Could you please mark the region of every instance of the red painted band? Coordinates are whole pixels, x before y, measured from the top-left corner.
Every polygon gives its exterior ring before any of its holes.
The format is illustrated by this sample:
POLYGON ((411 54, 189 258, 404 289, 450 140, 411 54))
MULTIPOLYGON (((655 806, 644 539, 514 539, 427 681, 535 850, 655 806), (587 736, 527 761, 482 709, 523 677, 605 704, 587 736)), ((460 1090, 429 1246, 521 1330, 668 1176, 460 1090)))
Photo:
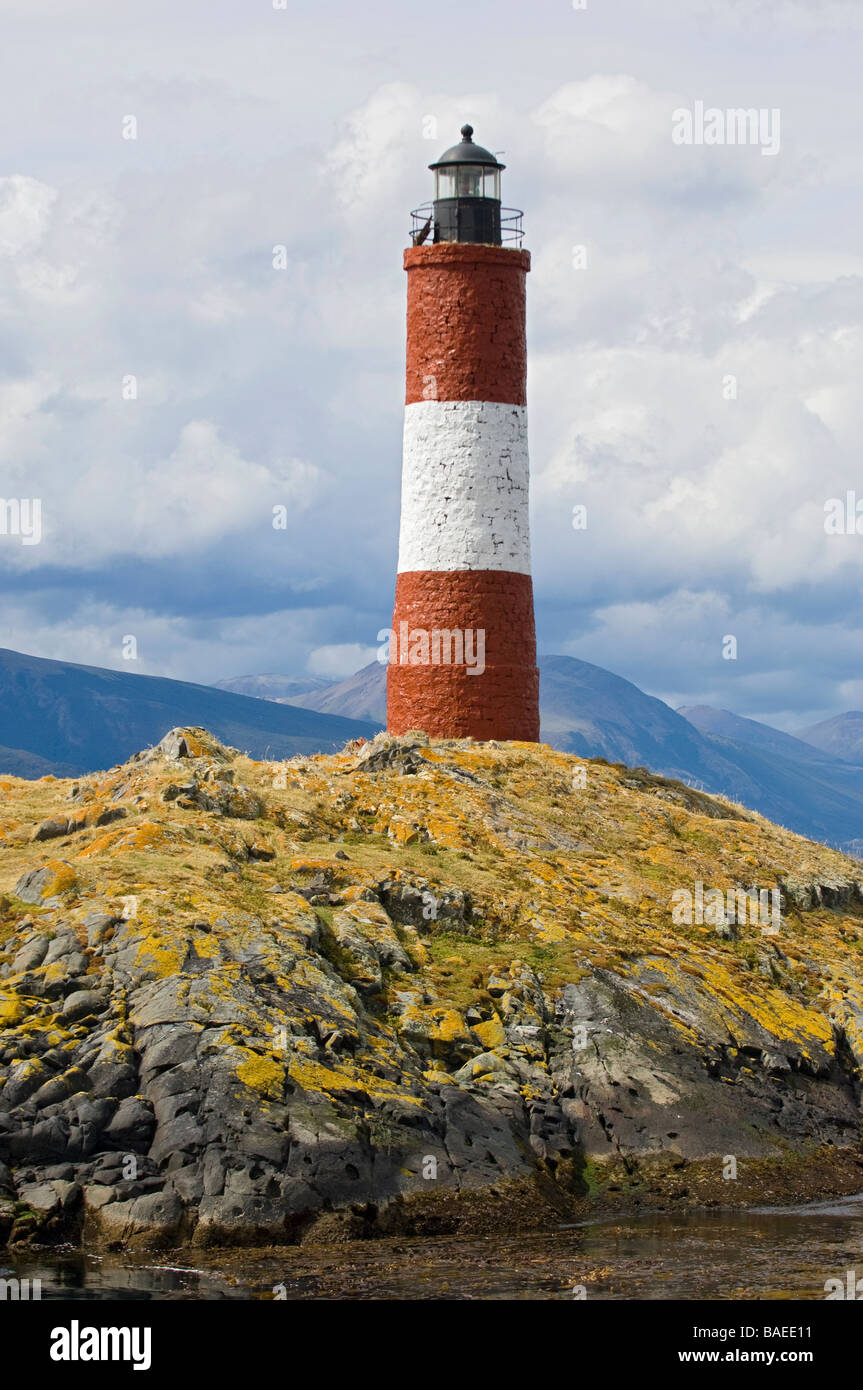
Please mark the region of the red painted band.
POLYGON ((531 263, 528 250, 458 243, 444 243, 407 248, 403 263, 408 274, 406 404, 428 399, 486 401, 526 405, 525 281, 531 263))
POLYGON ((529 575, 487 570, 411 572, 398 575, 393 623, 399 661, 388 668, 388 730, 395 734, 422 728, 429 736, 532 741, 539 740, 538 689, 532 582, 529 575), (431 643, 433 631, 472 633, 468 648, 472 664, 478 668, 471 674, 468 665, 405 663, 404 636, 408 636, 408 658, 419 633, 427 633, 431 643), (478 663, 477 631, 484 633, 483 663, 478 663))
POLYGON ((431 679, 421 667, 388 667, 388 731, 396 736, 418 728, 433 738, 473 738, 479 741, 498 740, 506 741, 539 742, 538 696, 539 692, 538 672, 523 668, 491 667, 481 676, 469 677, 462 667, 434 667, 431 679))

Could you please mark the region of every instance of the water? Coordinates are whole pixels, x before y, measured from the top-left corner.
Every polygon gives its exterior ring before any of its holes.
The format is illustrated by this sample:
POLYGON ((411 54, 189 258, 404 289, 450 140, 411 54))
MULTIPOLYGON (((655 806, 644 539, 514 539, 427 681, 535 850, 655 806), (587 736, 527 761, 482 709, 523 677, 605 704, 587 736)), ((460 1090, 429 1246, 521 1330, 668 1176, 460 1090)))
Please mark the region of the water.
POLYGON ((608 1300, 753 1299, 824 1299, 827 1278, 845 1279, 848 1269, 863 1277, 863 1194, 855 1197, 797 1207, 609 1218, 521 1236, 366 1241, 327 1247, 289 1247, 259 1251, 178 1252, 99 1256, 45 1249, 1 1257, 0 1274, 13 1272, 20 1278, 41 1278, 44 1299, 272 1299, 275 1290, 286 1299, 415 1300, 574 1299, 582 1286, 588 1298, 608 1300))

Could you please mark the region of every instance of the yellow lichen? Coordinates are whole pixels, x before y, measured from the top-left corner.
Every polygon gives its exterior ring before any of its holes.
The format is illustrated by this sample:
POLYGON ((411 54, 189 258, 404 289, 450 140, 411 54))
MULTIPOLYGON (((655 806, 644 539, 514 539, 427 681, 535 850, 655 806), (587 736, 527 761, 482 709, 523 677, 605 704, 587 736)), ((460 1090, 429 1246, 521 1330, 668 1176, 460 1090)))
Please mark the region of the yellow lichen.
POLYGON ((237 1067, 237 1075, 242 1082, 260 1094, 272 1099, 278 1099, 283 1091, 285 1072, 284 1066, 273 1058, 249 1051, 246 1057, 237 1067))

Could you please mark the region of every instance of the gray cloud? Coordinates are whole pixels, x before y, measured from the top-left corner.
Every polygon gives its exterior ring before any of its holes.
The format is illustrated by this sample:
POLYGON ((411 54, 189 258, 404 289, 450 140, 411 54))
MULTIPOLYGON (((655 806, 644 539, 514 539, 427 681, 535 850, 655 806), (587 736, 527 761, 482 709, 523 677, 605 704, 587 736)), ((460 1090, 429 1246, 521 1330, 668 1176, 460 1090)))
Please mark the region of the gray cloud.
POLYGON ((46 539, 34 548, 0 537, 5 599, 1 644, 55 657, 120 667, 122 635, 137 633, 143 670, 205 680, 261 669, 337 669, 370 649, 392 606, 398 518, 407 211, 429 195, 427 166, 466 118, 505 155, 505 200, 524 206, 533 266, 530 282, 530 403, 535 573, 541 646, 604 664, 672 700, 703 700, 793 724, 861 701, 859 602, 863 537, 825 535, 822 504, 859 483, 861 305, 858 9, 838 3, 603 5, 440 5, 431 36, 426 12, 393 3, 285 11, 195 0, 119 9, 100 0, 12 0, 6 7, 7 50, 39 61, 11 65, 0 108, 17 144, 0 169, 0 496, 42 496, 46 539), (672 110, 694 102, 782 108, 782 148, 772 160, 751 148, 674 147, 670 137, 672 110), (737 663, 717 655, 723 631, 739 635, 737 663), (574 504, 588 506, 588 530, 571 529, 574 504), (137 116, 138 140, 122 139, 123 116, 137 116), (287 507, 288 529, 273 531, 272 508, 287 507), (587 246, 587 269, 573 269, 573 246, 587 246), (136 376, 137 400, 123 400, 123 379, 136 376), (273 269, 273 246, 286 246, 285 270, 273 269), (440 40, 457 17, 461 44, 440 40))

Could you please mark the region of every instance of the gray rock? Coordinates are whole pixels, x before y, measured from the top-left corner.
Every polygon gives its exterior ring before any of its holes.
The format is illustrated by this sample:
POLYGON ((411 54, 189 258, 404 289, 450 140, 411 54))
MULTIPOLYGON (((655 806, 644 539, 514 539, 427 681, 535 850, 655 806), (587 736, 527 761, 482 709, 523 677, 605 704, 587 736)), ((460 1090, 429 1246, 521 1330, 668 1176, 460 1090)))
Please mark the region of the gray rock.
POLYGON ((57 1180, 67 1182, 71 1182, 75 1180, 76 1169, 74 1165, 70 1163, 51 1165, 43 1169, 42 1176, 43 1180, 48 1181, 53 1181, 57 1180))
POLYGON ((190 758, 193 756, 188 742, 182 730, 178 729, 173 729, 166 734, 157 746, 167 759, 177 761, 190 758))
POLYGON ((276 1197, 240 1194, 202 1197, 198 1209, 198 1220, 193 1239, 193 1245, 201 1246, 234 1242, 239 1238, 245 1241, 259 1243, 283 1243, 297 1229, 301 1229, 303 1223, 295 1218, 295 1212, 313 1209, 318 1203, 317 1195, 307 1183, 297 1180, 293 1187, 292 1200, 283 1193, 276 1197))
POLYGON ((43 963, 49 965, 67 956, 80 954, 80 945, 77 935, 73 930, 67 928, 58 931, 48 944, 48 948, 43 963))
POLYGON ((126 1063, 98 1062, 89 1067, 88 1076, 94 1098, 113 1098, 121 1100, 134 1095, 138 1089, 138 1074, 134 1067, 126 1063))
POLYGON ((166 1184, 166 1189, 180 1197, 184 1204, 196 1204, 204 1196, 204 1182, 200 1166, 196 1164, 189 1164, 170 1174, 166 1184))
POLYGON ((68 995, 64 1000, 62 1015, 65 1021, 73 1021, 91 1015, 99 1015, 108 1007, 109 997, 107 991, 93 990, 77 990, 68 995))
MULTIPOLYGON (((83 821, 77 821, 73 818, 62 817, 45 820, 36 829, 32 838, 35 843, 77 833, 89 828, 83 821)), ((127 812, 124 808, 113 807, 104 809, 92 823, 97 826, 104 826, 126 816, 127 812)))
POLYGON ((361 750, 355 766, 365 772, 375 772, 387 769, 395 769, 404 774, 415 774, 425 762, 419 751, 420 747, 427 746, 428 742, 426 735, 411 735, 399 738, 384 734, 366 744, 361 750))
POLYGON ((36 1093, 52 1076, 51 1068, 42 1060, 29 1058, 11 1065, 5 1083, 0 1091, 0 1100, 4 1109, 14 1109, 36 1093))
POLYGON ((81 1187, 75 1182, 57 1180, 32 1184, 24 1184, 18 1188, 18 1199, 35 1210, 47 1214, 73 1206, 81 1194, 81 1187))
POLYGON ((69 1146, 69 1123, 59 1115, 54 1115, 49 1118, 33 1123, 20 1123, 4 1137, 5 1156, 15 1165, 26 1163, 50 1163, 67 1159, 69 1146))
POLYGON ((184 1206, 177 1195, 167 1192, 157 1192, 136 1198, 132 1206, 131 1217, 133 1223, 148 1231, 155 1227, 178 1229, 184 1217, 184 1206))
POLYGON ((93 911, 84 916, 84 925, 87 935, 88 946, 94 947, 103 943, 109 934, 122 920, 118 915, 107 912, 93 911))
POLYGON ((69 821, 65 818, 60 819, 46 820, 37 827, 32 837, 34 842, 44 841, 66 835, 69 821))
POLYGON ((130 1152, 147 1153, 155 1126, 155 1118, 150 1104, 139 1095, 122 1100, 113 1118, 105 1131, 104 1137, 107 1144, 114 1148, 130 1152))
POLYGON ((95 1183, 83 1186, 83 1196, 85 1207, 92 1209, 98 1209, 104 1206, 117 1201, 119 1195, 116 1187, 107 1184, 95 1183))
POLYGON ((455 926, 470 922, 472 915, 472 906, 469 894, 459 889, 434 887, 426 879, 418 879, 413 883, 398 879, 383 879, 378 886, 381 900, 392 920, 401 925, 409 925, 428 930, 435 921, 455 926))
POLYGON ((148 1077, 158 1072, 175 1067, 195 1057, 201 1034, 177 1024, 165 1027, 158 1025, 147 1028, 139 1043, 142 1058, 141 1071, 145 1087, 148 1077))
POLYGON ((89 1089, 89 1079, 86 1073, 77 1068, 71 1068, 66 1072, 59 1076, 54 1077, 39 1087, 32 1097, 32 1104, 38 1109, 44 1109, 50 1106, 66 1100, 77 1092, 89 1089))
POLYGON ((176 1153, 198 1153, 204 1145, 205 1138, 204 1131, 191 1111, 179 1107, 194 1102, 196 1098, 192 1096, 170 1098, 154 1107, 158 1122, 156 1132, 149 1150, 150 1157, 160 1163, 176 1153))
POLYGON ((43 936, 38 936, 25 944, 12 960, 12 973, 17 974, 31 970, 38 967, 44 962, 49 944, 47 937, 43 936))
POLYGON ((43 891, 52 881, 55 875, 53 870, 46 866, 29 870, 22 875, 18 880, 13 891, 16 897, 24 902, 32 904, 41 904, 43 900, 43 891))

